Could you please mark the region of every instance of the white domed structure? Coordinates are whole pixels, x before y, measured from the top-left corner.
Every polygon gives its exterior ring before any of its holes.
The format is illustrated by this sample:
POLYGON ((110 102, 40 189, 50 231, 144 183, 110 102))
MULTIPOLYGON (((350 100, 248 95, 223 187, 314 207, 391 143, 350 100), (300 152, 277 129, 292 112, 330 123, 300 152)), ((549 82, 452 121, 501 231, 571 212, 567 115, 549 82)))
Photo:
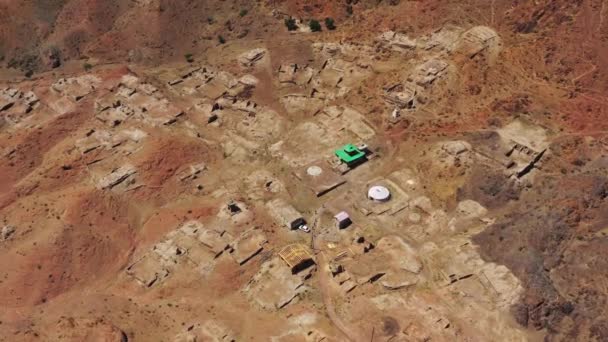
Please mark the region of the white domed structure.
POLYGON ((381 202, 385 202, 389 200, 391 196, 389 189, 383 186, 373 186, 369 188, 368 193, 368 198, 374 201, 381 202))

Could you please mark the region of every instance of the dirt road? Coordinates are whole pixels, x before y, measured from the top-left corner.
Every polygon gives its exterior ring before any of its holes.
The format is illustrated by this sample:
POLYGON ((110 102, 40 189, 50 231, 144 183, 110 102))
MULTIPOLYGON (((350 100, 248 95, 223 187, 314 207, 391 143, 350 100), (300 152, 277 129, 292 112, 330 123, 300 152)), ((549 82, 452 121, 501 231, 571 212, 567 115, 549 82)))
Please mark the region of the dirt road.
MULTIPOLYGON (((328 316, 335 327, 342 333, 344 337, 353 342, 358 342, 364 340, 358 329, 349 326, 343 322, 336 312, 331 297, 330 281, 328 273, 329 268, 327 259, 325 253, 322 252, 322 237, 317 236, 313 239, 314 249, 316 252, 317 250, 316 259, 319 270, 319 286, 321 291, 324 304, 328 316)), ((314 229, 319 225, 319 221, 326 207, 322 206, 316 211, 312 229, 314 235, 314 229)))

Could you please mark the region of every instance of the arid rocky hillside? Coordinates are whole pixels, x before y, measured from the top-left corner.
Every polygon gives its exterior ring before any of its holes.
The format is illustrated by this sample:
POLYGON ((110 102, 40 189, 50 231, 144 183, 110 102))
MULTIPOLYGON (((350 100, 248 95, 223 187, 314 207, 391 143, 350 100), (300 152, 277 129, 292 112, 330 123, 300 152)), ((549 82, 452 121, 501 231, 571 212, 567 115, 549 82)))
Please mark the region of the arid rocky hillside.
POLYGON ((133 0, 0 0, 0 341, 608 341, 608 90, 608 7, 603 0, 477 1, 427 0, 257 1, 133 0))

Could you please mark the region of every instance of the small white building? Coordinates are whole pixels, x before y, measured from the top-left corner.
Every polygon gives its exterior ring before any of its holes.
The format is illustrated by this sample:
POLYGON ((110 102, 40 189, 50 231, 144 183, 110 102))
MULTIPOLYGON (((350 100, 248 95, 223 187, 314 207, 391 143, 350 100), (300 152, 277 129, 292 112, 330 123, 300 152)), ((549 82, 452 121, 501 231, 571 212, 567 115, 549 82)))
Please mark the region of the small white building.
POLYGON ((337 214, 334 217, 336 221, 336 225, 339 229, 343 229, 349 226, 352 222, 348 213, 344 211, 342 211, 337 214))

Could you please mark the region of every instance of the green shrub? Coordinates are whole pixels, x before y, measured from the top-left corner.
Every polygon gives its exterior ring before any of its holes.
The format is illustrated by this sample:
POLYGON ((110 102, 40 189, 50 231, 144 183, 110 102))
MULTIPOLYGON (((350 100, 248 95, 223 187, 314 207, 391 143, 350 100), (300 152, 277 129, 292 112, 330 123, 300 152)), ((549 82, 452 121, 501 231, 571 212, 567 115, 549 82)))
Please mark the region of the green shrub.
POLYGON ((85 71, 90 71, 93 67, 94 66, 88 63, 84 63, 83 67, 85 71))
POLYGON ((289 32, 290 31, 294 31, 298 29, 298 27, 296 24, 296 23, 295 19, 291 18, 287 19, 285 19, 285 24, 289 32))
POLYGON ((346 8, 347 14, 350 16, 354 15, 353 14, 353 9, 352 5, 348 5, 346 8))
POLYGON ((328 30, 335 30, 336 28, 334 21, 332 18, 326 18, 325 21, 325 25, 328 30))
POLYGON ((194 62, 194 59, 192 54, 190 53, 188 53, 184 55, 185 58, 188 63, 190 63, 194 62))
POLYGON ((218 38, 218 40, 220 44, 224 44, 226 43, 226 39, 223 36, 219 35, 218 38))
POLYGON ((242 17, 243 17, 248 14, 248 10, 247 9, 243 9, 239 12, 239 16, 242 17))
POLYGON ((317 32, 322 30, 322 28, 319 22, 318 21, 313 19, 314 20, 310 20, 309 25, 310 28, 312 32, 317 32))

